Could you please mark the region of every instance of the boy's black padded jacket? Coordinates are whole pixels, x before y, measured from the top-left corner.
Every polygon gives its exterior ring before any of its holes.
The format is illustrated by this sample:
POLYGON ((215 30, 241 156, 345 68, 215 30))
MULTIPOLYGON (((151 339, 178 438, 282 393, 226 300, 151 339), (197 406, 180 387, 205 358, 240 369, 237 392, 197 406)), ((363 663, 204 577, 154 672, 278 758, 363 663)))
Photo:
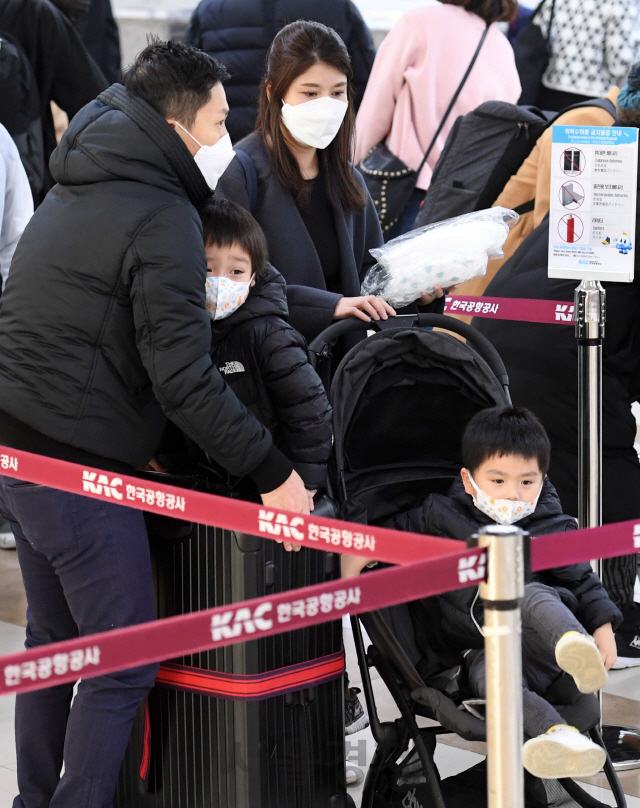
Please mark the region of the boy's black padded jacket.
MULTIPOLYGON (((385 524, 396 529, 467 541, 482 525, 493 523, 491 519, 475 507, 472 497, 465 492, 462 482, 459 478, 453 484, 447 496, 435 494, 428 497, 421 507, 399 514, 385 524)), ((571 610, 589 633, 610 621, 615 629, 622 621, 622 614, 609 598, 600 580, 588 562, 533 573, 529 582, 536 581, 552 587, 558 591, 564 604, 571 610)), ((483 623, 482 604, 479 598, 474 605, 477 588, 471 587, 437 596, 436 603, 423 603, 431 615, 436 604, 440 623, 436 636, 427 629, 426 643, 444 644, 461 650, 483 647, 484 641, 471 616, 472 605, 479 624, 483 623)), ((559 498, 552 484, 546 479, 534 514, 519 521, 516 525, 529 532, 534 541, 537 536, 574 530, 577 526, 574 518, 563 514, 559 498)))
POLYGON ((281 274, 269 266, 264 277, 258 277, 245 303, 228 318, 212 322, 212 361, 240 401, 270 430, 276 445, 293 464, 309 489, 324 488, 326 481, 326 465, 332 448, 332 426, 331 407, 320 379, 309 362, 305 339, 283 319, 288 316, 285 281, 281 274))

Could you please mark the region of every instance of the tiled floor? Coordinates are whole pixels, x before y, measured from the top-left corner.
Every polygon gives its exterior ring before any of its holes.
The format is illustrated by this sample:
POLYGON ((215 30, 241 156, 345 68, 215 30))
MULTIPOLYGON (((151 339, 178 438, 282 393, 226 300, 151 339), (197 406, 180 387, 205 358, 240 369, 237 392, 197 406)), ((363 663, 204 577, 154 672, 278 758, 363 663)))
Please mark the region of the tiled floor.
MULTIPOLYGON (((16 758, 13 734, 13 720, 14 698, 10 696, 0 697, 0 808, 10 808, 17 792, 16 771, 16 758)), ((13 652, 21 650, 24 642, 24 628, 5 621, 0 621, 0 656, 13 652)), ((5 580, 3 567, 8 563, 5 557, 10 554, 6 551, 0 551, 0 613, 4 618, 4 602, 6 598, 5 580)))

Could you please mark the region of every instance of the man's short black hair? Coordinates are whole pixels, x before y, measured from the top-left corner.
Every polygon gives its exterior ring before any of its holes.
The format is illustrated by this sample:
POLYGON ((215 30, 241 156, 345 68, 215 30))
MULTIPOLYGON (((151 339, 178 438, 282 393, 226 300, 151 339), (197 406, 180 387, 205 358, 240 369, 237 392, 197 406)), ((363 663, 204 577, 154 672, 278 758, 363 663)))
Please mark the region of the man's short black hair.
POLYGON ((261 227, 251 214, 235 202, 211 196, 200 209, 205 246, 212 245, 222 247, 229 247, 235 244, 239 245, 251 256, 252 270, 258 277, 264 275, 268 259, 268 245, 261 227))
POLYGON ((165 118, 174 118, 187 128, 193 125, 198 110, 209 101, 211 88, 230 77, 225 67, 206 53, 188 44, 153 39, 123 73, 123 84, 131 94, 146 101, 165 118))
POLYGON ((536 459, 541 470, 545 475, 549 470, 551 448, 549 439, 545 429, 536 416, 529 409, 509 407, 497 407, 484 410, 476 414, 468 423, 462 437, 462 455, 464 467, 473 474, 483 462, 494 456, 516 455, 528 459, 536 459))

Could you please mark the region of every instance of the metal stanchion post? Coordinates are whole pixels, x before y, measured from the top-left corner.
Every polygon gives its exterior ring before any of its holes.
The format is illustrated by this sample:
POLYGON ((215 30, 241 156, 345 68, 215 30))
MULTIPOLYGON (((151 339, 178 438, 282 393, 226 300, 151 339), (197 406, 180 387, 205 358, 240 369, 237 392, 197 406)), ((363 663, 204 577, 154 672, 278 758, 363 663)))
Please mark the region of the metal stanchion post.
POLYGON ((524 592, 523 531, 517 527, 496 525, 490 525, 482 528, 478 535, 478 546, 487 549, 487 580, 480 585, 480 595, 484 601, 484 626, 486 669, 486 705, 488 761, 488 808, 524 808, 524 778, 522 762, 523 729, 522 722, 522 675, 520 602, 524 592))
MULTIPOLYGON (((578 421, 579 443, 578 466, 578 518, 580 528, 592 528, 602 525, 602 344, 605 330, 606 308, 606 293, 600 282, 583 280, 577 288, 575 294, 576 337, 578 342, 578 421)), ((620 770, 640 767, 640 731, 617 725, 602 725, 603 740, 615 768, 620 770)), ((595 571, 602 579, 602 561, 598 559, 592 562, 595 571)))

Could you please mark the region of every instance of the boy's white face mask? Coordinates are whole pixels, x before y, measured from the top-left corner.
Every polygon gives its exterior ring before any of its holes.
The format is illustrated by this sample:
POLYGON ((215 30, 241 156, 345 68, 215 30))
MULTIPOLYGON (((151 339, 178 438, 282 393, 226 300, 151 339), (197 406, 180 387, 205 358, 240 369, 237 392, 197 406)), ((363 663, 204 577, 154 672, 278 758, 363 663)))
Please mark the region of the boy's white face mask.
POLYGON ((282 119, 284 124, 295 140, 304 145, 321 149, 326 148, 335 138, 342 124, 348 108, 348 102, 326 96, 296 105, 290 105, 283 102, 282 119))
POLYGON ((233 159, 235 155, 229 134, 225 134, 218 142, 211 146, 202 145, 190 132, 177 121, 174 123, 190 136, 200 147, 194 157, 194 159, 210 189, 214 192, 220 178, 233 159))
POLYGON ((220 320, 228 317, 240 308, 247 299, 251 285, 254 275, 246 282, 236 281, 226 277, 207 277, 206 282, 206 308, 212 320, 220 320))
POLYGON ((477 486, 469 471, 469 479, 477 494, 473 498, 475 507, 494 521, 502 525, 511 525, 534 513, 542 490, 542 483, 534 502, 526 502, 518 500, 496 499, 490 496, 477 486))

